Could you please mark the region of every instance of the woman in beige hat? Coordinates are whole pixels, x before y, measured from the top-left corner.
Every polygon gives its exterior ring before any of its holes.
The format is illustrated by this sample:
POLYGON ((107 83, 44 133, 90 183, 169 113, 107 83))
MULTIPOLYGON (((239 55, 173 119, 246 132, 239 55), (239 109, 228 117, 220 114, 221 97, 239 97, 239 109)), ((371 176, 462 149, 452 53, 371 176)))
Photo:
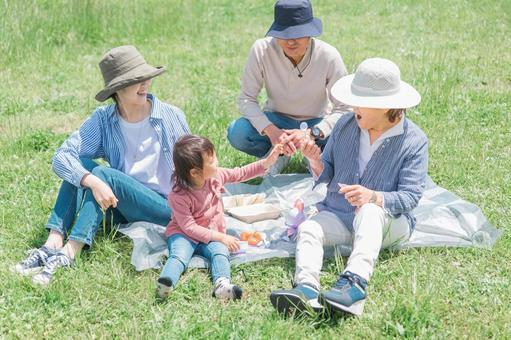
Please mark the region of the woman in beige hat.
POLYGON ((322 154, 313 141, 304 142, 300 147, 302 154, 309 159, 311 168, 318 182, 327 182, 327 194, 324 200, 317 205, 319 212, 298 227, 296 254, 295 288, 288 290, 273 291, 271 301, 280 312, 286 312, 293 307, 301 310, 310 307, 317 310, 326 308, 358 315, 362 314, 366 296, 367 285, 381 248, 395 245, 409 237, 415 226, 415 220, 412 211, 417 205, 425 186, 428 163, 428 139, 418 126, 404 116, 405 109, 419 104, 420 96, 414 88, 400 79, 400 69, 391 61, 380 58, 371 58, 362 62, 354 74, 341 78, 332 86, 332 96, 354 108, 353 112, 343 115, 336 125, 322 154), (352 251, 346 267, 333 288, 321 294, 319 276, 323 260, 323 246, 352 246, 352 251))
POLYGON ((171 214, 166 198, 170 190, 170 179, 173 172, 172 152, 175 141, 190 131, 183 112, 178 108, 163 102, 148 92, 152 79, 165 71, 163 67, 154 67, 148 64, 134 46, 120 46, 112 49, 105 54, 99 64, 106 86, 95 96, 100 103, 110 98, 114 100, 113 104, 97 108, 78 130, 73 133, 56 152, 53 161, 53 170, 63 181, 57 199, 46 226, 50 236, 41 248, 29 250, 27 258, 13 267, 15 271, 25 275, 34 273, 33 282, 47 286, 58 268, 70 267, 79 251, 85 246, 90 246, 103 218, 114 224, 143 220, 162 225, 168 225, 171 214), (108 162, 110 167, 99 165, 93 159, 102 159, 108 162))

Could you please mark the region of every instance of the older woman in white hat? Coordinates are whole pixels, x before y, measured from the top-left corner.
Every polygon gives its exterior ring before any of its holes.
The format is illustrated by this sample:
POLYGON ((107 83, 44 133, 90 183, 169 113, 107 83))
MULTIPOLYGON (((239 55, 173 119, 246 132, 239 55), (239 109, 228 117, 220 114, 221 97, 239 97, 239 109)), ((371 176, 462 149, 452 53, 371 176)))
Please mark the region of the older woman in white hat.
POLYGON ((228 128, 228 139, 233 147, 243 152, 260 158, 265 156, 273 145, 284 142, 286 156, 281 157, 274 167, 269 170, 273 175, 283 169, 296 149, 303 134, 300 130, 300 126, 308 128, 308 134, 315 139, 319 146, 324 147, 332 129, 342 113, 349 111, 348 107, 331 96, 330 89, 335 82, 347 73, 343 60, 336 48, 317 38, 322 32, 322 21, 314 16, 311 3, 307 0, 278 0, 274 8, 274 21, 267 33, 267 37, 256 41, 252 47, 241 80, 241 90, 238 100, 238 104, 242 117, 232 122, 228 128), (257 98, 264 86, 268 97, 262 110, 257 98))
POLYGON ((46 226, 49 231, 48 239, 42 247, 30 250, 27 258, 13 267, 15 271, 25 275, 37 273, 33 278, 34 283, 47 285, 58 268, 70 267, 79 251, 85 246, 90 246, 102 219, 115 224, 142 220, 164 225, 170 221, 171 213, 166 198, 170 190, 170 179, 173 172, 172 152, 174 143, 181 136, 190 132, 183 112, 179 108, 165 103, 148 92, 152 79, 165 71, 163 67, 154 67, 148 64, 134 46, 121 46, 108 51, 99 64, 106 86, 95 96, 100 103, 112 97, 114 104, 97 108, 81 127, 70 136, 57 151, 53 159, 53 169, 63 181, 57 199, 46 226), (102 159, 108 162, 110 167, 98 165, 94 159, 102 159))
POLYGON ((331 136, 322 154, 317 146, 311 141, 305 142, 300 146, 302 153, 308 158, 317 182, 327 182, 327 197, 317 205, 319 212, 299 226, 297 239, 296 258, 295 287, 290 290, 274 291, 271 296, 272 304, 282 313, 294 308, 301 310, 310 306, 317 310, 324 308, 358 315, 362 314, 366 296, 367 284, 372 274, 380 249, 408 239, 415 226, 412 210, 416 207, 425 187, 428 163, 428 139, 418 126, 404 116, 405 110, 420 103, 420 96, 414 88, 400 79, 400 70, 392 61, 373 57, 362 62, 354 74, 341 78, 332 88, 333 97, 353 107, 353 112, 342 116, 334 128, 331 136), (323 260, 323 246, 345 245, 354 247, 346 267, 335 284, 330 290, 320 293, 319 276, 323 260))

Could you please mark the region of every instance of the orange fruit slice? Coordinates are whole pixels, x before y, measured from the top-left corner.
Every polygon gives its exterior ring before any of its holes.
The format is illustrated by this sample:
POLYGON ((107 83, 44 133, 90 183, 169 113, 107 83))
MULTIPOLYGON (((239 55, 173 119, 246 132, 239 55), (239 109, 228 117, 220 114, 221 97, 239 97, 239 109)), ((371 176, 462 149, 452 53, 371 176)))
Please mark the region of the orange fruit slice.
POLYGON ((249 237, 250 238, 252 234, 253 233, 245 231, 240 234, 240 240, 243 241, 248 241, 249 237))

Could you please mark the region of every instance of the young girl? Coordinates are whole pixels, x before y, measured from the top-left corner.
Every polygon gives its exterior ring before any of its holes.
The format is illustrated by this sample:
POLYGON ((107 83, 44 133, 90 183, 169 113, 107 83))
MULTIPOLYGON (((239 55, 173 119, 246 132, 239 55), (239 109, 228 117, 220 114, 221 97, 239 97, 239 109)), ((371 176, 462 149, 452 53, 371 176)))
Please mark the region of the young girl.
POLYGON ((224 183, 233 183, 245 181, 263 174, 277 159, 282 150, 282 145, 276 145, 268 157, 240 168, 230 169, 219 168, 214 146, 208 139, 193 135, 187 135, 182 137, 176 142, 173 153, 173 158, 175 169, 173 176, 173 187, 167 200, 174 214, 166 230, 169 257, 156 284, 158 295, 163 298, 168 296, 170 292, 176 285, 194 253, 209 260, 214 287, 213 296, 222 299, 239 299, 242 294, 241 288, 230 283, 230 274, 229 253, 239 250, 238 239, 226 234, 221 195, 224 183))

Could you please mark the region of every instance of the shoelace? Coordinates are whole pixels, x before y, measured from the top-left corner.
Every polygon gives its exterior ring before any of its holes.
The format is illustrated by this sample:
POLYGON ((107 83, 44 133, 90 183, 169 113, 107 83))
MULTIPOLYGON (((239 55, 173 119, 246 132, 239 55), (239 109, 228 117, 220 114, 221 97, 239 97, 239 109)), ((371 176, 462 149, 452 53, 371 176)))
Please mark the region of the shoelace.
POLYGON ((29 250, 25 253, 29 256, 26 260, 22 261, 23 266, 27 266, 37 261, 41 260, 44 266, 46 263, 46 257, 47 259, 46 253, 45 253, 39 249, 36 248, 34 249, 29 250))
POLYGON ((352 277, 344 275, 341 275, 339 279, 337 281, 334 286, 334 288, 341 291, 348 290, 354 283, 354 281, 352 277), (349 286, 348 284, 349 282, 349 286))
POLYGON ((355 276, 350 273, 349 274, 345 273, 346 274, 341 274, 334 286, 334 288, 338 290, 343 291, 350 289, 355 284, 364 290, 366 285, 366 284, 362 282, 359 278, 355 276))
POLYGON ((47 262, 46 262, 44 271, 50 273, 54 273, 58 267, 65 266, 69 266, 70 262, 69 258, 66 255, 62 254, 57 254, 57 255, 50 257, 47 262))

